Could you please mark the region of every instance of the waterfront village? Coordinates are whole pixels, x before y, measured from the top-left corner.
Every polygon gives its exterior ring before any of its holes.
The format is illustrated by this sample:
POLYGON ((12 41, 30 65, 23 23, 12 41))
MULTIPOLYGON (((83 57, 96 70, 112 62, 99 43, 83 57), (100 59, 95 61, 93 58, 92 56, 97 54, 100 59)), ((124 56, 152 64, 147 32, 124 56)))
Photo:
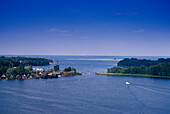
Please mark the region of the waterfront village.
MULTIPOLYGON (((0 79, 35 79, 44 78, 42 79, 55 78, 69 76, 82 75, 82 73, 80 72, 76 72, 76 69, 74 68, 69 67, 64 69, 65 70, 59 70, 59 65, 54 66, 54 69, 51 69, 47 71, 46 72, 44 68, 31 68, 31 73, 24 74, 12 75, 12 74, 8 76, 3 74, 4 75, 0 76, 0 79), (55 68, 56 66, 57 68, 57 69, 55 68)), ((29 65, 28 67, 30 67, 29 65)))
POLYGON ((8 57, 0 56, 0 79, 37 79, 41 78, 45 79, 52 78, 56 78, 60 77, 69 76, 82 75, 82 73, 80 72, 76 72, 76 69, 69 66, 68 68, 64 68, 64 70, 60 70, 59 65, 54 65, 54 67, 47 70, 46 68, 46 70, 43 68, 35 68, 35 66, 44 66, 52 64, 56 64, 58 62, 53 62, 52 60, 43 58, 39 58, 21 57, 8 57), (31 66, 33 65, 34 67, 31 66))

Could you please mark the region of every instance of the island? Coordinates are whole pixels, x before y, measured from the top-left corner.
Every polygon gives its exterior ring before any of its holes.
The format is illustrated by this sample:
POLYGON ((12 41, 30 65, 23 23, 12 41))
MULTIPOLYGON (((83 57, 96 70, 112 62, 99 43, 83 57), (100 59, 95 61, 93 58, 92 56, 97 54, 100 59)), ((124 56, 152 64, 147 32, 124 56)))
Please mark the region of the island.
POLYGON ((158 60, 154 60, 138 59, 134 58, 128 59, 130 58, 126 58, 121 61, 118 62, 117 66, 112 68, 108 68, 106 73, 94 73, 97 75, 101 75, 118 76, 136 76, 145 77, 162 78, 166 78, 170 79, 170 58, 165 59, 163 58, 159 58, 158 60))
POLYGON ((69 76, 82 75, 82 73, 81 72, 77 72, 76 69, 69 66, 68 68, 64 68, 64 70, 60 70, 59 65, 55 65, 53 69, 50 69, 46 70, 43 68, 33 68, 32 65, 37 66, 44 65, 48 65, 53 62, 52 60, 43 58, 39 58, 21 57, 7 57, 1 56, 0 59, 0 79, 34 79, 45 78, 43 79, 52 78, 56 78, 64 76, 69 76))

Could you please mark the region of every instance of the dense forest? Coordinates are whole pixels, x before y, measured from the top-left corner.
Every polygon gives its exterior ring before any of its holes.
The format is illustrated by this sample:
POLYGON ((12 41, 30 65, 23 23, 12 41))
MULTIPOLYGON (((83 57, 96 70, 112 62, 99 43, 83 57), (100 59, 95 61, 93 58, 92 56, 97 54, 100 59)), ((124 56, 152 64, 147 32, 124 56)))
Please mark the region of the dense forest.
MULTIPOLYGON (((17 73, 22 72, 20 70, 24 69, 24 66, 32 66, 30 65, 34 66, 38 66, 49 65, 49 62, 53 62, 52 60, 43 58, 38 58, 22 57, 7 57, 1 56, 0 59, 0 75, 5 74, 6 74, 6 73, 9 69, 10 73, 13 69, 14 70, 15 67, 17 67, 16 70, 16 72, 19 72, 17 73)), ((27 72, 26 70, 25 74, 27 72)))
POLYGON ((160 58, 157 60, 153 60, 139 59, 134 58, 128 59, 130 58, 126 58, 118 62, 118 66, 129 67, 135 66, 138 67, 142 65, 147 66, 148 66, 148 67, 152 65, 156 65, 160 63, 169 62, 170 62, 170 58, 164 59, 165 58, 160 58))
MULTIPOLYGON (((124 73, 139 74, 155 75, 164 76, 170 76, 170 63, 169 61, 170 59, 157 59, 159 60, 152 62, 154 61, 148 60, 142 60, 146 62, 144 63, 140 63, 136 62, 132 63, 134 64, 127 63, 126 65, 124 64, 126 66, 130 66, 127 68, 122 68, 118 67, 108 68, 107 71, 109 73, 124 73), (156 64, 157 65, 150 65, 152 64, 156 64), (158 64, 154 63, 155 62, 159 63, 158 64), (136 67, 135 64, 133 63, 136 63, 136 67), (138 65, 141 64, 140 66, 138 65), (164 61, 161 61, 162 60, 164 61)), ((126 60, 130 61, 128 60, 134 61, 132 60, 137 61, 139 60, 133 59, 125 59, 126 62, 126 60)), ((141 60, 138 61, 142 62, 141 61, 141 60)))

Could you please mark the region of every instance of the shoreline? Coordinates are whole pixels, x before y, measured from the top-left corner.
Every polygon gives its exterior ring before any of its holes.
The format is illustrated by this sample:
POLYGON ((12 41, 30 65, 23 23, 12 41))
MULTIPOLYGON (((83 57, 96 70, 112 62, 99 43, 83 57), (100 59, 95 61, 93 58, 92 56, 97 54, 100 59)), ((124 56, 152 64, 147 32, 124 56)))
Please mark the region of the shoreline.
POLYGON ((157 78, 170 79, 170 76, 165 76, 151 75, 139 74, 135 74, 121 73, 96 73, 98 72, 94 73, 97 75, 101 75, 112 76, 126 76, 139 77, 144 77, 157 78))
POLYGON ((63 59, 66 60, 85 60, 98 61, 120 61, 124 59, 63 59))

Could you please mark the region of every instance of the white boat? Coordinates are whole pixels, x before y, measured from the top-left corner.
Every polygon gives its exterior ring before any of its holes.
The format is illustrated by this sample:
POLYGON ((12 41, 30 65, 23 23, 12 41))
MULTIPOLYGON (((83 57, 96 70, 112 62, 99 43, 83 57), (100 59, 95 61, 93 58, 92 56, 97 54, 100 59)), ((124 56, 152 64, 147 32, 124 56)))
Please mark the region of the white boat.
POLYGON ((130 83, 128 82, 126 82, 126 85, 130 85, 130 83))

